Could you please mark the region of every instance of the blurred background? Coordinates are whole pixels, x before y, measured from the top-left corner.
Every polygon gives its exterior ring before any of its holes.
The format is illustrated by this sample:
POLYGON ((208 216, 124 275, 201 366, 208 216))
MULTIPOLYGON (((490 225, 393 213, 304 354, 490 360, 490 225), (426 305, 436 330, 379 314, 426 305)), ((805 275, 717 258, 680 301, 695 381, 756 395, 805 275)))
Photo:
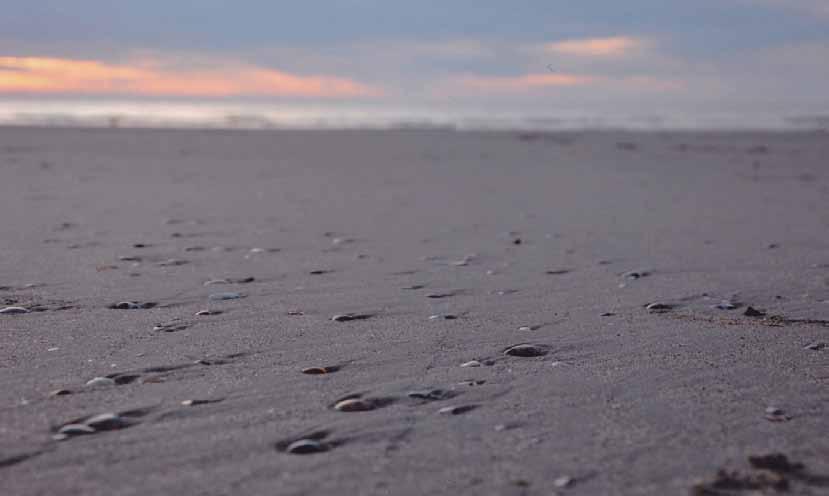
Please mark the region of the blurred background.
POLYGON ((829 127, 829 8, 827 0, 700 0, 693 2, 654 0, 519 1, 470 0, 409 2, 381 0, 228 1, 5 0, 0 18, 0 124, 254 128, 358 128, 415 127, 564 129, 575 128, 683 128, 780 129, 829 127))

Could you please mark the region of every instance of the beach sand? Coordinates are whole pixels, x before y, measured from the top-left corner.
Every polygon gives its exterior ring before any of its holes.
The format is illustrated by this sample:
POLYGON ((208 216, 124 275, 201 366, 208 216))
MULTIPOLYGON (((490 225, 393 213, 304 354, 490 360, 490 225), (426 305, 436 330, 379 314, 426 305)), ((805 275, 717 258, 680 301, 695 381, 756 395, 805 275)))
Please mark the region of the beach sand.
POLYGON ((748 490, 720 491, 716 477, 721 468, 737 470, 731 477, 746 487, 766 476, 784 479, 794 494, 828 494, 829 484, 829 312, 829 133, 711 133, 364 131, 107 130, 3 128, 0 132, 0 309, 19 306, 29 313, 0 313, 0 495, 447 494, 550 495, 687 495, 700 480, 696 494, 750 494, 748 490), (746 457, 780 452, 806 468, 757 473, 746 457), (152 308, 114 309, 122 301, 152 308), (514 354, 504 352, 515 344, 533 344, 514 354), (302 374, 302 370, 328 366, 324 374, 302 374))

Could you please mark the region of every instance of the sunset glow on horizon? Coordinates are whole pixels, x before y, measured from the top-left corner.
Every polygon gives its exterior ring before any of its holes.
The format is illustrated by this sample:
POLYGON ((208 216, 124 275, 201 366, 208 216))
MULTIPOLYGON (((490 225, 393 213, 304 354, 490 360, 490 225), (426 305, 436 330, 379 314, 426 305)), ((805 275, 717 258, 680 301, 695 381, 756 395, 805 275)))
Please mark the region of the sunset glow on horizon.
POLYGON ((131 64, 116 64, 99 61, 42 57, 0 57, 0 94, 62 94, 85 95, 217 97, 240 96, 267 96, 312 98, 352 98, 377 96, 383 93, 380 89, 348 79, 329 76, 300 76, 275 70, 240 64, 223 65, 220 69, 192 69, 171 67, 154 60, 146 60, 131 64))

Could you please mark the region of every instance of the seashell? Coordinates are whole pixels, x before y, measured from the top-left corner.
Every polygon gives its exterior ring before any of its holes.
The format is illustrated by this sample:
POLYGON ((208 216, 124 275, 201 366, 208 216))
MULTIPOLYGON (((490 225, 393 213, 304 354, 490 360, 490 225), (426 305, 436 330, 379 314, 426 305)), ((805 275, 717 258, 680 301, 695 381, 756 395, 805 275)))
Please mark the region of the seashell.
POLYGON ((184 406, 195 406, 219 402, 223 399, 190 399, 188 400, 184 400, 180 403, 184 406))
POLYGON ((97 431, 110 430, 117 429, 126 426, 126 421, 116 413, 108 412, 90 417, 83 422, 83 424, 92 428, 97 431))
POLYGON ((216 310, 201 310, 194 315, 199 316, 206 316, 217 315, 222 313, 222 311, 216 310))
POLYGON ((158 304, 151 302, 140 303, 131 301, 125 301, 110 305, 108 308, 113 309, 126 310, 143 309, 147 309, 155 307, 158 304))
POLYGON ((330 449, 330 445, 311 439, 301 439, 291 443, 285 450, 287 453, 300 455, 326 452, 330 449))
POLYGON ((116 381, 110 378, 106 377, 96 377, 88 381, 84 384, 88 387, 99 387, 112 386, 116 385, 116 381))
POLYGON ((792 419, 791 417, 785 414, 784 410, 775 406, 770 406, 765 409, 765 418, 772 422, 784 422, 792 419))
POLYGON ((349 398, 337 402, 334 406, 334 410, 345 412, 356 412, 367 411, 375 409, 376 405, 374 401, 357 398, 349 398))
POLYGON ((183 323, 179 322, 170 322, 168 323, 163 323, 154 325, 153 331, 162 332, 176 332, 187 329, 189 327, 188 324, 183 323))
POLYGON ((58 431, 58 436, 65 436, 60 439, 65 439, 66 437, 89 434, 96 432, 94 428, 84 424, 68 424, 61 427, 58 431))
POLYGON ((476 360, 472 360, 459 365, 462 367, 481 367, 482 365, 481 361, 476 360))
POLYGON ((758 310, 750 306, 749 305, 743 313, 743 315, 751 317, 762 317, 766 316, 766 312, 758 310))
POLYGON ((559 488, 565 488, 571 486, 575 480, 571 477, 567 476, 562 476, 557 478, 553 482, 554 487, 559 488))
POLYGON ((484 380, 467 380, 459 382, 458 381, 457 385, 465 386, 469 386, 469 387, 481 385, 485 384, 487 382, 484 380))
POLYGON ((0 309, 0 314, 4 315, 21 314, 29 313, 28 309, 21 307, 12 306, 0 309))
POLYGON ((629 279, 637 279, 649 276, 650 272, 646 270, 635 270, 633 271, 626 272, 621 275, 622 278, 629 279))
POLYGON ((179 266, 184 265, 189 263, 188 261, 179 259, 170 259, 163 261, 156 264, 157 266, 164 267, 179 266))
POLYGON ((675 305, 664 303, 660 303, 657 302, 649 304, 644 308, 652 313, 662 313, 667 312, 673 309, 675 305))
POLYGON ((458 393, 441 389, 430 389, 432 390, 412 391, 407 394, 408 398, 417 399, 428 401, 439 401, 449 399, 458 395, 458 393))
POLYGON ((238 299, 243 298, 245 295, 235 292, 224 292, 222 293, 215 293, 208 296, 210 300, 218 301, 238 299))
POLYGON ((322 375, 326 374, 333 373, 339 370, 339 367, 335 366, 329 366, 325 367, 312 367, 306 368, 301 371, 303 374, 312 375, 322 375))
POLYGON ((517 357, 538 357, 546 355, 550 351, 548 347, 544 345, 528 344, 518 344, 508 348, 502 352, 506 355, 517 357))
POLYGON ((443 293, 431 293, 426 295, 427 298, 434 299, 441 299, 451 297, 456 295, 456 292, 445 292, 443 293))
POLYGON ((363 320, 368 319, 374 316, 373 314, 362 314, 349 313, 345 314, 340 314, 333 316, 331 320, 337 322, 345 322, 357 320, 363 320))
POLYGON ((479 405, 461 405, 459 406, 452 406, 444 407, 438 410, 438 413, 442 415, 459 415, 476 409, 479 405))

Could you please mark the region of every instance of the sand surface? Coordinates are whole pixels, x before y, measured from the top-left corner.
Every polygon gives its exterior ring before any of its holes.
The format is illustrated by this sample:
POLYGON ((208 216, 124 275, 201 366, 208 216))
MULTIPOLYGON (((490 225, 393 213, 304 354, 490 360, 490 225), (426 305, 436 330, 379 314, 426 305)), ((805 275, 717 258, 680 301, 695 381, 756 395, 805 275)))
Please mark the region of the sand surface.
MULTIPOLYGON (((34 129, 0 128, 0 307, 24 307, 26 314, 0 314, 0 495, 183 495, 342 494, 653 495, 688 494, 697 480, 711 481, 721 467, 751 475, 746 456, 780 452, 807 467, 789 476, 793 494, 829 494, 829 346, 829 258, 829 133, 466 133, 439 131, 266 132, 34 129), (120 419, 62 440, 56 430, 104 412, 119 413, 120 419), (340 398, 359 394, 369 411, 344 412, 331 408, 340 398), (538 344, 536 357, 505 356, 505 348, 520 343, 538 344), (321 453, 285 453, 287 443, 304 438, 321 453), (157 306, 123 311, 107 307, 126 300, 157 306), (117 384, 92 387, 86 381, 107 375, 117 384), (340 322, 331 318, 349 312, 369 318, 340 322), (333 367, 328 374, 302 374, 308 367, 333 367), (217 293, 239 293, 242 299, 210 300, 217 293), (649 303, 663 303, 667 311, 648 311, 649 303), (744 316, 748 305, 766 316, 744 316)), ((751 494, 739 489, 705 494, 751 494)))

